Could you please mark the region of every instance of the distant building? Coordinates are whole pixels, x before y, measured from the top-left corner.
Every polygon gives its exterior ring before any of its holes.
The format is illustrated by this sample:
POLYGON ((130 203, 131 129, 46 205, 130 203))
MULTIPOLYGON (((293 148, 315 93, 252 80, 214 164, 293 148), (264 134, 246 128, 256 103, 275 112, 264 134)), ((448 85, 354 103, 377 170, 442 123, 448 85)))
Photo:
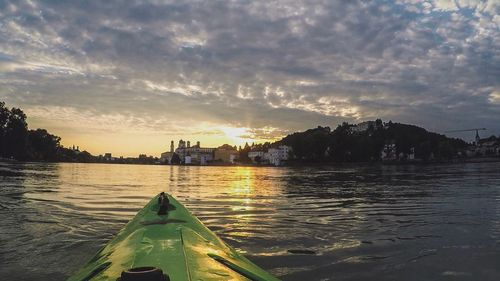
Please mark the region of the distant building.
POLYGON ((186 155, 185 157, 184 155, 184 164, 192 164, 192 159, 190 155, 186 155))
POLYGON ((288 160, 290 158, 292 151, 292 146, 282 145, 278 147, 280 150, 280 156, 282 160, 288 160))
POLYGON ((291 146, 282 145, 277 148, 272 148, 268 149, 268 151, 265 156, 266 160, 272 165, 279 166, 283 164, 287 159, 288 161, 291 151, 291 146))
POLYGON ((393 142, 392 142, 384 145, 384 146, 380 153, 380 157, 382 161, 392 161, 397 159, 397 155, 396 144, 393 142))
POLYGON ((482 139, 476 134, 476 140, 473 145, 469 146, 465 153, 467 157, 479 157, 486 156, 490 157, 495 156, 500 156, 500 139, 493 136, 488 138, 482 139))
POLYGON ((206 154, 202 153, 198 155, 198 164, 202 165, 206 165, 211 161, 213 160, 213 154, 206 154))
POLYGON ((280 150, 275 148, 270 148, 266 154, 266 160, 268 160, 270 164, 277 166, 280 165, 280 150))
POLYGON ((160 158, 160 162, 163 163, 171 164, 171 160, 174 154, 174 142, 172 139, 170 146, 170 151, 162 153, 160 158))
POLYGON ((196 145, 191 146, 190 141, 180 140, 176 149, 174 151, 174 143, 175 142, 171 141, 170 150, 169 152, 165 152, 161 154, 160 161, 170 163, 174 153, 178 155, 182 163, 187 164, 194 164, 205 165, 214 159, 214 154, 215 148, 205 148, 201 147, 199 140, 196 145))
POLYGON ((374 128, 376 124, 375 121, 366 121, 353 126, 351 129, 354 132, 360 133, 361 132, 367 131, 370 127, 374 128))
POLYGON ((408 155, 408 160, 415 160, 415 148, 413 147, 411 148, 410 149, 410 153, 408 155))
POLYGON ((112 161, 115 159, 112 157, 112 153, 105 153, 104 155, 104 159, 107 161, 112 161))
POLYGON ((234 164, 236 159, 238 159, 239 155, 238 151, 234 149, 218 148, 214 150, 214 160, 217 161, 221 161, 224 163, 229 163, 234 164))
POLYGON ((290 146, 282 145, 276 148, 269 148, 267 152, 261 151, 260 150, 254 151, 250 151, 247 156, 255 163, 259 162, 262 163, 268 163, 277 166, 282 165, 285 161, 289 159, 292 148, 290 146))
POLYGON ((174 154, 174 152, 163 152, 165 153, 161 153, 160 160, 161 164, 162 163, 170 164, 171 162, 171 160, 174 154))

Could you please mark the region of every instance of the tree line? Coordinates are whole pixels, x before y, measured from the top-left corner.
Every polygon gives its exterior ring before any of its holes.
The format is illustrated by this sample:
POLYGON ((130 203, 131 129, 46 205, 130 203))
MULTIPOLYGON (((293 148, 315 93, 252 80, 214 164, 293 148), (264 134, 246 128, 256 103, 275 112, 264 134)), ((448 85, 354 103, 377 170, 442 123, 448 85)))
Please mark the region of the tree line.
POLYGON ((69 162, 92 163, 142 164, 154 164, 158 162, 158 158, 150 156, 141 155, 137 158, 133 157, 124 157, 110 159, 101 155, 95 156, 88 152, 73 148, 67 148, 61 145, 61 137, 51 134, 46 129, 38 129, 32 130, 28 129, 27 118, 26 114, 19 108, 7 108, 4 102, 0 102, 0 158, 12 159, 22 161, 49 162, 69 162))
POLYGON ((455 138, 449 138, 444 135, 430 132, 418 126, 389 122, 385 123, 379 119, 368 122, 368 127, 363 130, 356 130, 356 125, 345 122, 339 125, 333 131, 328 127, 319 127, 301 132, 294 133, 287 136, 273 145, 285 144, 291 146, 296 160, 308 162, 365 162, 381 160, 381 151, 388 145, 393 144, 397 156, 413 154, 415 158, 425 161, 434 159, 438 160, 454 158, 466 149, 468 145, 465 141, 455 138))
POLYGON ((20 109, 14 107, 10 109, 6 107, 4 102, 0 102, 0 157, 24 161, 41 161, 54 162, 58 161, 71 162, 90 162, 94 159, 91 154, 85 151, 79 152, 64 147, 60 144, 61 138, 55 135, 50 134, 46 129, 38 129, 32 130, 28 129, 27 118, 26 114, 20 109))

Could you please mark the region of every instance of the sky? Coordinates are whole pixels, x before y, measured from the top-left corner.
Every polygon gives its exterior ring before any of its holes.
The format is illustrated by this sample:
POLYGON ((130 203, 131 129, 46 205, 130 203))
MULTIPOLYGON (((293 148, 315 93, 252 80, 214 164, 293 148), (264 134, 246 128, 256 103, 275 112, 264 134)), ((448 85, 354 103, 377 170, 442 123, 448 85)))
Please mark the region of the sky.
MULTIPOLYGON (((170 140, 201 141, 202 146, 216 146, 226 143, 234 145, 275 140, 289 133, 319 126, 335 127, 342 122, 357 123, 378 118, 417 125, 441 133, 451 130, 486 127, 481 136, 500 135, 500 0, 478 1, 467 0, 321 1, 239 1, 158 1, 76 1, 54 0, 50 1, 0 0, 0 100, 26 111, 30 128, 43 128, 61 137, 63 146, 78 145, 94 154, 110 152, 114 155, 134 156, 145 153, 157 156, 169 148, 170 140)), ((447 135, 472 139, 476 132, 447 135)))

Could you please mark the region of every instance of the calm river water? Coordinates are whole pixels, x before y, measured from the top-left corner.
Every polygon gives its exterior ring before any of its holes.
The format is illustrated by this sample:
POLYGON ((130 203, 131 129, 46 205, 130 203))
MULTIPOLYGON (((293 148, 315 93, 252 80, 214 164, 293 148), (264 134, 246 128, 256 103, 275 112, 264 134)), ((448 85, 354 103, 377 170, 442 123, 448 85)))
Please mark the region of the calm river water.
POLYGON ((91 164, 0 163, 0 280, 63 280, 80 267, 111 238, 157 193, 165 190, 175 196, 224 240, 262 267, 284 280, 500 280, 500 163, 489 163, 419 166, 393 166, 286 168, 148 166, 91 164))

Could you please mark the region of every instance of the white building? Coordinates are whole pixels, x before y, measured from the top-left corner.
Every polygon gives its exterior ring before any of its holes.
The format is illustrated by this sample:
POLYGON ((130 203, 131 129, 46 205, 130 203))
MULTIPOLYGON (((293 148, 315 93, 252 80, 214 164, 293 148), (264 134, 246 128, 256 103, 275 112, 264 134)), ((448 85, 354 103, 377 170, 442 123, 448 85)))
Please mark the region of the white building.
POLYGON ((280 155, 281 159, 284 160, 288 160, 290 158, 292 150, 292 147, 285 145, 281 145, 280 147, 279 145, 280 155))
POLYGON ((290 156, 291 150, 291 146, 282 145, 277 148, 270 148, 268 151, 267 155, 269 163, 276 166, 282 165, 284 161, 288 160, 290 156))
POLYGON ((385 144, 381 152, 380 151, 380 156, 381 160, 386 161, 390 161, 395 160, 397 159, 396 144, 394 143, 388 143, 390 144, 385 144))
POLYGON ((281 163, 280 150, 276 148, 270 148, 267 153, 266 155, 268 160, 270 164, 277 166, 279 166, 281 163))
POLYGON ((192 159, 190 155, 186 155, 184 158, 184 164, 192 164, 192 159))
POLYGON ((415 160, 415 150, 413 146, 411 149, 410 147, 410 153, 408 155, 408 160, 415 160))
POLYGON ((375 121, 366 121, 353 126, 351 129, 354 132, 360 133, 368 130, 370 127, 371 126, 375 127, 376 124, 375 121))
POLYGON ((261 151, 251 151, 248 153, 248 157, 254 162, 258 162, 254 159, 259 156, 261 160, 263 162, 269 162, 269 164, 277 166, 282 165, 284 161, 288 160, 290 156, 291 150, 292 150, 290 146, 282 145, 277 148, 269 148, 267 152, 261 151))

